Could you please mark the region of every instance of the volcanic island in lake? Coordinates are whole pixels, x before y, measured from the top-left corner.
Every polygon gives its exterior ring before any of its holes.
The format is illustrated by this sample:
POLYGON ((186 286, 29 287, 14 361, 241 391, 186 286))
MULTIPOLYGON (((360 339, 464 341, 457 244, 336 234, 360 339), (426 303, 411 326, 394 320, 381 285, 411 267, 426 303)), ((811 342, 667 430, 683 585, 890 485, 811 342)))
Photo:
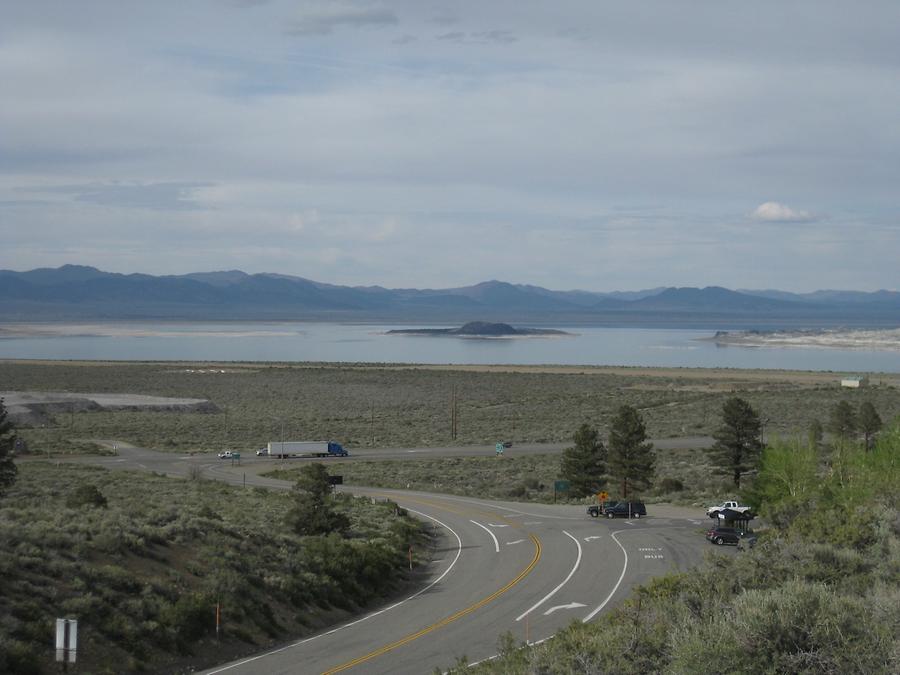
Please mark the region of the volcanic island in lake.
POLYGON ((473 338, 498 338, 570 336, 574 334, 563 331, 551 329, 517 328, 505 323, 496 323, 475 321, 467 323, 459 328, 432 328, 398 329, 386 331, 390 335, 443 336, 473 338))

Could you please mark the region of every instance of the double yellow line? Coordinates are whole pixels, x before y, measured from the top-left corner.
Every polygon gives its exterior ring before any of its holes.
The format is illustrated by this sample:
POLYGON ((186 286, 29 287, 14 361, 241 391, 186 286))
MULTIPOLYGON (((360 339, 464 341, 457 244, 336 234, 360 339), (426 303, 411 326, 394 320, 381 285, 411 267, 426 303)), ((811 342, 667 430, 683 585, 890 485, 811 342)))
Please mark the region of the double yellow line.
POLYGON ((323 675, 331 675, 354 667, 409 643, 457 620, 486 605, 508 591, 528 575, 536 565, 541 557, 542 547, 539 539, 533 534, 528 534, 535 548, 534 556, 530 562, 517 576, 504 586, 490 595, 467 607, 431 625, 362 656, 335 667, 324 672, 323 675))

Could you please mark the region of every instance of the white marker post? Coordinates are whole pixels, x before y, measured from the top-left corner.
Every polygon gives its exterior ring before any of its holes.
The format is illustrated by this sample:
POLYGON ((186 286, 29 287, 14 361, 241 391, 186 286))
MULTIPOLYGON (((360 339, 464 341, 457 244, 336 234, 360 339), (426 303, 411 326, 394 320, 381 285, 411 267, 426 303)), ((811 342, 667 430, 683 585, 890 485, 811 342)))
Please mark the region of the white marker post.
POLYGON ((77 641, 77 619, 68 619, 58 618, 56 621, 56 661, 64 663, 64 670, 67 663, 76 663, 77 641))

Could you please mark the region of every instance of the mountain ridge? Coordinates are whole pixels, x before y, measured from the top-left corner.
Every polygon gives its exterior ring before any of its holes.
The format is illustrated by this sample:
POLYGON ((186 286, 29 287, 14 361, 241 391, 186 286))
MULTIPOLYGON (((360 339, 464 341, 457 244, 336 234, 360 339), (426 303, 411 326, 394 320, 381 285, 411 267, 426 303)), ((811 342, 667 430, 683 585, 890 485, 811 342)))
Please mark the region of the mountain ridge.
POLYGON ((718 286, 697 287, 662 287, 631 292, 559 291, 528 284, 515 284, 494 279, 467 286, 440 289, 390 288, 379 286, 346 286, 324 283, 298 276, 272 273, 249 274, 237 269, 175 275, 121 274, 81 265, 65 265, 58 268, 39 268, 22 272, 0 269, 0 312, 6 321, 103 319, 246 320, 336 320, 449 322, 458 320, 523 321, 698 327, 714 325, 759 327, 836 325, 857 326, 900 325, 900 292, 882 290, 873 292, 825 290, 802 294, 770 289, 761 291, 733 290, 718 286))

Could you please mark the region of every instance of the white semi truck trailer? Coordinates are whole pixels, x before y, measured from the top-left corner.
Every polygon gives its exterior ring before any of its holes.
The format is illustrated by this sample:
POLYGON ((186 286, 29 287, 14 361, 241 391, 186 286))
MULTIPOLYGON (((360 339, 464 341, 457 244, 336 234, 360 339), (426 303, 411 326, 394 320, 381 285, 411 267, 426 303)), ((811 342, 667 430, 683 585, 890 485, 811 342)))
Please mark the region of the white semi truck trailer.
POLYGON ((272 457, 285 458, 293 457, 304 458, 341 457, 346 457, 350 454, 338 443, 331 441, 279 441, 267 443, 267 455, 272 457))

